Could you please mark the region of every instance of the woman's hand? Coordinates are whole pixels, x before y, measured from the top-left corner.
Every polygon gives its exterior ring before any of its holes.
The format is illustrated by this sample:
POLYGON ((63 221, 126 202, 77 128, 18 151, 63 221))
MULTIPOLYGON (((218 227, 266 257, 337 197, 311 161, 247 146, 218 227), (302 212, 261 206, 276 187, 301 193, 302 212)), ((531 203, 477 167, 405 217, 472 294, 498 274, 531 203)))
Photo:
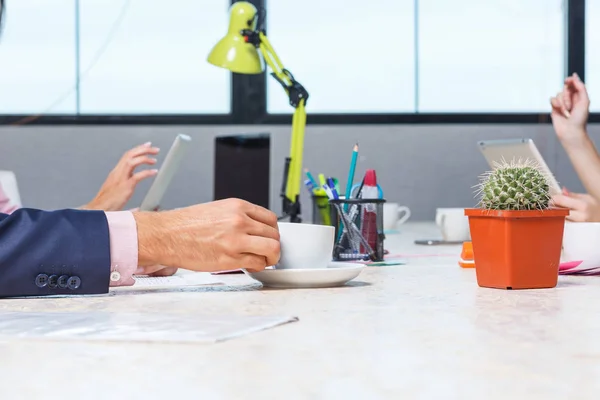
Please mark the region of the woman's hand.
POLYGON ((134 172, 136 168, 144 164, 149 165, 155 165, 156 159, 149 156, 158 154, 159 148, 155 147, 151 147, 151 143, 149 142, 131 149, 125 153, 115 167, 109 174, 106 180, 93 200, 81 209, 95 210, 114 211, 121 210, 129 200, 133 194, 138 183, 145 179, 156 175, 157 169, 146 169, 138 172, 134 172))
POLYGON ((586 88, 584 84, 576 73, 571 76, 566 78, 564 82, 563 90, 551 99, 552 110, 551 115, 554 128, 559 139, 564 142, 568 142, 572 140, 578 140, 586 136, 586 132, 585 127, 588 119, 590 102, 586 88))
POLYGON ((565 218, 568 220, 574 222, 600 222, 600 203, 592 196, 588 194, 574 193, 569 192, 565 189, 563 189, 563 194, 552 196, 552 204, 559 207, 568 208, 570 211, 570 215, 565 218))
POLYGON ((583 220, 596 219, 595 215, 596 199, 600 199, 600 156, 586 130, 590 101, 584 84, 576 73, 565 79, 563 90, 551 99, 552 107, 552 122, 557 135, 586 191, 589 195, 575 194, 571 197, 559 195, 555 200, 561 204, 569 204, 574 213, 569 219, 583 220))

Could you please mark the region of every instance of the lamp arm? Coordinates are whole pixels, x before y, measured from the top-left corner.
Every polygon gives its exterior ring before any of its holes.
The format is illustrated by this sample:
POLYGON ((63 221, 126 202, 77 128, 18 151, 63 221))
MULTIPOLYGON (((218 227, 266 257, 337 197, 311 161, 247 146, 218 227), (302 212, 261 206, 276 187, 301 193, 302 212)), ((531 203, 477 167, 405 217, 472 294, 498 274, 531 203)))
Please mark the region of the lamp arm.
POLYGON ((276 53, 273 47, 264 32, 259 32, 258 37, 259 48, 267 64, 271 69, 273 71, 272 75, 279 81, 284 81, 288 85, 292 84, 288 76, 283 72, 285 69, 280 59, 276 53))
POLYGON ((302 100, 299 105, 294 111, 292 119, 292 133, 290 151, 291 161, 290 170, 287 177, 286 196, 287 198, 295 201, 300 196, 300 192, 302 179, 302 171, 303 153, 306 119, 306 113, 304 105, 304 100, 302 100))
POLYGON ((306 105, 309 95, 303 85, 296 81, 294 77, 290 71, 284 68, 282 63, 269 41, 267 37, 263 32, 259 32, 258 39, 258 47, 266 63, 273 71, 271 74, 282 86, 288 95, 290 104, 295 108, 299 107, 301 100, 304 100, 304 105, 306 105))
POLYGON ((284 171, 284 182, 282 186, 283 208, 285 214, 290 216, 291 222, 301 222, 299 217, 300 213, 300 204, 299 200, 302 178, 302 168, 303 150, 306 121, 306 115, 305 106, 309 95, 306 90, 283 65, 273 48, 264 32, 259 32, 256 44, 264 59, 273 72, 270 74, 282 85, 288 96, 290 105, 295 108, 292 119, 292 131, 289 156, 286 160, 284 171))

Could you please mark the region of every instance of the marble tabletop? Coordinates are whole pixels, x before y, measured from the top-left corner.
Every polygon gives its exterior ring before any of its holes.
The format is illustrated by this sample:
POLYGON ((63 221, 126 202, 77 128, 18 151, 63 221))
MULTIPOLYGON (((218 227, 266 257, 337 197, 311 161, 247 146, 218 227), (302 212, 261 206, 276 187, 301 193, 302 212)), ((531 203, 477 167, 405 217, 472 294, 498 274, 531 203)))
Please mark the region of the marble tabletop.
POLYGON ((243 275, 223 276, 226 286, 190 288, 183 291, 62 299, 17 299, 0 301, 0 311, 32 311, 99 310, 111 312, 149 312, 248 315, 296 315, 300 321, 216 344, 189 344, 62 342, 11 340, 0 342, 0 400, 79 398, 88 400, 109 399, 300 399, 598 399, 600 392, 600 277, 560 277, 556 289, 513 291, 478 288, 474 270, 458 267, 459 246, 414 246, 414 239, 438 236, 432 224, 404 224, 398 233, 387 236, 386 249, 405 256, 406 265, 367 268, 351 283, 341 288, 284 290, 262 289, 260 284, 243 275))

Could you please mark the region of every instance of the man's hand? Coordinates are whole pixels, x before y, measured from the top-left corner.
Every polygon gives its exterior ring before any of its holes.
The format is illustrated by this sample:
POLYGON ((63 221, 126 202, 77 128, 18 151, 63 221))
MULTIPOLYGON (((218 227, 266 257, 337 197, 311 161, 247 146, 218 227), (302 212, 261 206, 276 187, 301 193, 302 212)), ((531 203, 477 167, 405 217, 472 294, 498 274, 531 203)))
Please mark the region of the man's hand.
POLYGON ((584 84, 576 73, 571 76, 566 78, 564 84, 562 92, 551 98, 552 111, 551 115, 554 128, 559 139, 564 142, 574 141, 578 141, 586 136, 585 126, 588 118, 590 102, 586 88, 584 84))
POLYGON ((159 277, 172 276, 177 272, 178 268, 172 267, 167 267, 160 265, 153 265, 151 266, 141 266, 136 270, 135 275, 147 275, 153 277, 159 277))
POLYGON ((136 147, 126 152, 115 167, 109 174, 106 180, 93 200, 81 209, 85 209, 111 211, 121 210, 129 200, 134 193, 136 185, 142 180, 156 175, 157 169, 147 169, 134 173, 135 169, 143 164, 152 165, 156 163, 156 159, 149 156, 158 154, 160 148, 152 147, 150 142, 136 147))
POLYGON ((570 215, 566 217, 568 221, 577 222, 600 222, 600 203, 592 196, 588 194, 573 193, 569 192, 565 189, 563 189, 563 194, 552 196, 552 203, 556 206, 570 209, 570 215))
POLYGON ((250 271, 259 271, 278 262, 280 255, 280 245, 276 214, 259 206, 237 199, 228 199, 159 213, 149 212, 134 213, 138 231, 138 264, 142 266, 155 265, 167 265, 190 270, 211 272, 244 268, 250 271))

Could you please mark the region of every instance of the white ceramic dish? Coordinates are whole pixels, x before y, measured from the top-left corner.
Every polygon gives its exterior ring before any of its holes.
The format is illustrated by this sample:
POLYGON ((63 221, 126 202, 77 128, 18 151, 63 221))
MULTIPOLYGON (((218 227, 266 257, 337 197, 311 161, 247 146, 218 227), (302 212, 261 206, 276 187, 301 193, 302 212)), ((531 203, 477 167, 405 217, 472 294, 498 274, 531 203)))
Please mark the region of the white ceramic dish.
POLYGON ((266 287, 279 288, 321 288, 342 286, 358 276, 365 267, 365 264, 342 262, 330 262, 327 268, 309 269, 266 269, 260 272, 252 272, 244 271, 247 275, 260 282, 266 287))

